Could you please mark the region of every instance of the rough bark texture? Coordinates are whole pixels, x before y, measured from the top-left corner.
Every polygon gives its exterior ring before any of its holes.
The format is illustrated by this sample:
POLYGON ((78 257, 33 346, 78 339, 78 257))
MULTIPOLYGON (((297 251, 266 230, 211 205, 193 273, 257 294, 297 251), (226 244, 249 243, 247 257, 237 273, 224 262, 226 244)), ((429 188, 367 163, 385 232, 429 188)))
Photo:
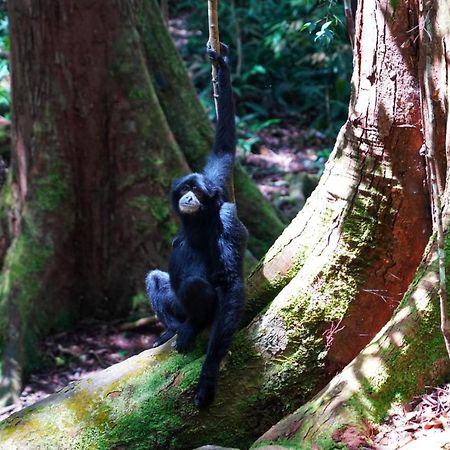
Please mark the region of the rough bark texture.
MULTIPOLYGON (((393 403, 407 401, 424 390, 426 386, 437 384, 448 374, 449 364, 440 328, 438 291, 439 281, 436 243, 433 238, 425 253, 424 259, 402 302, 393 317, 374 339, 351 363, 308 403, 273 427, 258 440, 254 448, 266 445, 267 441, 285 443, 287 448, 329 441, 337 430, 356 429, 363 435, 370 429, 369 422, 377 423, 385 416, 393 403)), ((448 98, 450 90, 449 76, 450 20, 450 2, 435 3, 430 14, 433 30, 431 79, 433 87, 433 107, 435 115, 435 151, 439 156, 441 178, 446 186, 442 200, 446 203, 444 222, 446 233, 446 255, 450 250, 449 216, 450 192, 449 187, 450 171, 444 176, 450 154, 448 98)), ((364 0, 363 6, 370 12, 372 7, 364 0)), ((450 289, 449 280, 447 276, 447 290, 450 289)), ((450 265, 447 259, 446 264, 448 272, 450 265)), ((370 27, 370 21, 365 23, 370 27)))
MULTIPOLYGON (((321 182, 306 206, 271 249, 252 279, 250 290, 251 304, 261 306, 273 299, 269 307, 236 336, 230 355, 221 371, 217 399, 206 412, 196 412, 191 402, 201 362, 202 343, 187 357, 165 353, 148 359, 144 372, 132 371, 111 388, 106 378, 98 396, 82 396, 82 410, 60 425, 57 414, 52 420, 48 411, 58 407, 62 397, 51 399, 40 408, 23 411, 4 424, 1 437, 16 439, 24 446, 35 426, 33 446, 39 442, 40 417, 48 417, 54 439, 67 441, 67 430, 76 429, 73 442, 92 443, 94 448, 113 448, 121 444, 130 448, 175 449, 191 448, 207 443, 236 446, 245 448, 275 420, 284 416, 320 390, 337 370, 345 366, 380 329, 388 319, 412 280, 430 233, 427 192, 424 188, 424 168, 419 153, 422 141, 414 47, 400 44, 410 39, 409 30, 418 21, 405 2, 396 4, 395 20, 389 3, 364 1, 358 15, 369 14, 364 20, 377 22, 368 37, 361 16, 357 30, 358 50, 355 62, 354 87, 349 120, 341 131, 334 151, 321 182), (80 433, 77 423, 79 416, 86 425, 80 433), (374 45, 373 29, 378 32, 378 46, 374 45), (398 76, 392 73, 394 66, 398 76)), ((76 384, 73 391, 85 393, 84 384, 76 384)), ((252 316, 257 307, 249 307, 248 317, 252 316)))
POLYGON ((259 439, 252 448, 278 442, 285 443, 286 447, 316 444, 332 440, 333 434, 338 430, 349 428, 355 429, 363 435, 370 429, 368 422, 378 422, 383 419, 393 402, 406 402, 429 386, 436 384, 447 374, 450 367, 439 325, 438 276, 437 251, 434 245, 429 252, 426 260, 419 269, 415 280, 393 317, 365 349, 319 393, 310 401, 274 426, 259 439))
POLYGON ((158 102, 141 49, 141 38, 136 32, 131 6, 105 8, 88 1, 82 2, 69 1, 61 8, 59 2, 47 1, 37 3, 19 0, 9 4, 13 104, 14 108, 12 174, 1 198, 2 248, 1 307, 18 312, 20 328, 10 326, 6 338, 8 345, 14 341, 18 360, 29 367, 39 363, 36 350, 37 335, 62 326, 78 315, 115 315, 127 307, 133 294, 142 287, 142 278, 149 265, 163 264, 169 251, 168 237, 175 231, 166 199, 166 191, 172 178, 187 168, 158 102))
MULTIPOLYGON (((353 311, 339 328, 345 327, 334 339, 336 347, 343 348, 342 341, 358 339, 363 346, 387 319, 411 280, 430 232, 430 218, 428 210, 428 195, 424 188, 424 164, 418 153, 422 143, 416 50, 410 38, 410 29, 417 24, 417 15, 410 8, 408 2, 399 2, 394 13, 389 3, 361 2, 357 26, 357 44, 349 120, 342 130, 330 162, 319 186, 303 210, 271 248, 250 280, 250 296, 260 299, 272 297, 311 261, 320 267, 327 260, 336 259, 335 248, 348 246, 351 252, 357 251, 362 257, 353 261, 344 255, 339 255, 343 268, 353 266, 359 273, 354 273, 359 299, 351 305, 353 311), (324 254, 325 258, 318 262, 314 255, 324 254), (359 314, 360 320, 353 320, 359 314)), ((351 347, 348 355, 336 356, 338 360, 349 362, 351 347)))

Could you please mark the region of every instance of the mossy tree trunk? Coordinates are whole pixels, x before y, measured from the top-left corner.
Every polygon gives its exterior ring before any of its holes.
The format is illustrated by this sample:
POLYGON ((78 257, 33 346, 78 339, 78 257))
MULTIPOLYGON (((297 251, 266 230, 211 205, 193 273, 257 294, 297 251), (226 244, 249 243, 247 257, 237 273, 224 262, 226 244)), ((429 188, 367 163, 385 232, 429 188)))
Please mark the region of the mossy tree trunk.
MULTIPOLYGON (((341 440, 340 436, 345 436, 345 430, 352 429, 352 437, 360 436, 357 441, 370 443, 371 426, 380 422, 387 414, 392 404, 409 401, 428 387, 440 382, 447 376, 450 366, 440 327, 438 291, 439 280, 436 244, 426 253, 426 259, 418 270, 416 277, 395 314, 365 349, 330 382, 327 386, 304 405, 272 427, 258 439, 252 448, 262 447, 269 443, 285 444, 287 448, 297 447, 309 449, 311 445, 341 440)), ((450 237, 447 233, 447 248, 450 248, 450 237)))
MULTIPOLYGON (((28 409, 13 416, 0 427, 0 440, 21 446, 61 442, 95 448, 113 448, 121 444, 130 448, 183 449, 210 443, 246 448, 274 422, 294 410, 322 388, 335 373, 349 363, 386 323, 412 281, 430 234, 430 218, 424 166, 419 151, 423 143, 418 83, 418 64, 415 40, 411 38, 411 29, 416 29, 417 17, 408 2, 398 2, 363 0, 359 8, 353 87, 349 118, 338 136, 334 152, 318 187, 304 208, 267 254, 250 280, 246 328, 239 333, 221 371, 216 401, 206 412, 198 412, 191 403, 202 360, 203 342, 187 357, 163 350, 156 355, 151 352, 105 372, 104 383, 100 376, 74 385, 66 392, 51 398, 39 407, 28 409), (254 313, 269 303, 268 307, 253 319, 254 313), (73 439, 68 441, 68 430, 73 431, 73 439)), ((445 154, 442 136, 437 141, 437 154, 445 154)))
MULTIPOLYGON (((255 443, 254 448, 266 445, 268 441, 280 443, 280 447, 306 446, 343 439, 346 429, 352 430, 352 435, 360 433, 360 442, 370 442, 370 429, 384 418, 393 404, 407 401, 424 391, 427 386, 435 385, 447 377, 450 366, 440 326, 438 249, 434 235, 424 253, 422 262, 401 303, 390 320, 364 350, 320 392, 298 410, 275 425, 255 443)), ((432 103, 435 120, 434 129, 441 179, 445 187, 441 200, 444 205, 445 252, 447 274, 450 269, 448 257, 450 250, 450 172, 448 163, 450 155, 449 73, 450 25, 450 2, 435 2, 429 13, 432 26, 432 44, 424 43, 414 36, 418 49, 420 71, 426 72, 424 54, 431 52, 431 67, 432 103)), ((373 25, 374 4, 370 1, 364 0, 361 5, 364 27, 368 35, 373 25)), ((447 292, 450 291, 450 280, 447 275, 447 292)))
MULTIPOLYGON (((165 266, 176 227, 171 215, 168 194, 173 178, 189 171, 189 166, 209 150, 213 131, 202 109, 163 23, 155 0, 116 0, 100 5, 84 0, 30 2, 20 0, 8 3, 11 35, 11 61, 13 104, 13 151, 10 176, 0 199, 0 350, 3 354, 3 401, 10 401, 11 385, 16 395, 22 372, 40 364, 37 348, 38 337, 64 327, 81 317, 106 317, 122 313, 130 306, 133 295, 143 290, 143 279, 147 270, 165 266), (161 60, 160 67, 171 67, 161 82, 156 60, 161 60), (168 89, 172 95, 169 109, 166 98, 168 89), (177 98, 181 106, 175 109, 177 98)), ((270 208, 252 214, 268 225, 269 233, 259 224, 251 230, 262 247, 270 245, 284 226, 270 208)), ((243 187, 253 193, 258 190, 247 177, 243 187)), ((254 203, 261 204, 261 195, 254 203)))
MULTIPOLYGON (((11 30, 11 55, 14 152, 12 156, 11 175, 1 197, 2 240, 1 309, 10 312, 5 347, 4 382, 25 364, 27 369, 39 363, 36 348, 38 335, 60 328, 80 316, 110 316, 126 310, 133 295, 142 288, 143 275, 149 267, 164 264, 170 248, 169 237, 175 230, 166 197, 172 178, 188 169, 158 101, 144 57, 141 37, 136 30, 135 8, 126 1, 94 6, 90 1, 48 2, 35 3, 19 0, 8 4, 11 30)), ((9 315, 2 314, 2 323, 9 315)))

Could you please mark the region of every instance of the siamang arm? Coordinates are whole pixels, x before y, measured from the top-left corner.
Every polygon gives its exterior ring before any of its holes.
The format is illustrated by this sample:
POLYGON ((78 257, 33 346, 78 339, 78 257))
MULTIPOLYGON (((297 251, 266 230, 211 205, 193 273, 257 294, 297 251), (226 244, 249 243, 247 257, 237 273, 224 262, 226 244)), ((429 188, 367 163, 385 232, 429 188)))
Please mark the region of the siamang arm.
POLYGON ((230 72, 228 61, 228 49, 225 45, 221 44, 221 54, 219 57, 215 51, 208 46, 207 51, 210 59, 217 64, 218 90, 218 119, 216 129, 215 139, 212 151, 209 155, 204 171, 205 176, 221 189, 226 195, 225 200, 229 200, 229 188, 234 164, 236 143, 235 115, 230 72))

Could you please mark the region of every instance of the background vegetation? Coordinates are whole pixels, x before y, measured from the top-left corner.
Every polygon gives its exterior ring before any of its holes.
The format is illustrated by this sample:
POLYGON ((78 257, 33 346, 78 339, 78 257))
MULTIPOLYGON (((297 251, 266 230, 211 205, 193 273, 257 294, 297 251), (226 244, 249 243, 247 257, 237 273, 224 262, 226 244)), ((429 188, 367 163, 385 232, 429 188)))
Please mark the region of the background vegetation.
MULTIPOLYGON (((267 125, 275 118, 297 118, 300 124, 335 134, 347 115, 350 90, 348 81, 351 73, 351 50, 344 23, 344 11, 342 3, 334 1, 288 0, 283 1, 233 0, 229 2, 220 2, 220 24, 221 40, 230 44, 233 49, 231 55, 234 72, 234 86, 238 102, 237 112, 240 122, 252 124, 252 132, 267 125)), ((181 17, 189 31, 179 43, 179 49, 186 63, 204 104, 212 111, 210 88, 210 67, 199 50, 207 41, 207 24, 204 18, 204 3, 185 1, 170 2, 169 17, 181 17)))

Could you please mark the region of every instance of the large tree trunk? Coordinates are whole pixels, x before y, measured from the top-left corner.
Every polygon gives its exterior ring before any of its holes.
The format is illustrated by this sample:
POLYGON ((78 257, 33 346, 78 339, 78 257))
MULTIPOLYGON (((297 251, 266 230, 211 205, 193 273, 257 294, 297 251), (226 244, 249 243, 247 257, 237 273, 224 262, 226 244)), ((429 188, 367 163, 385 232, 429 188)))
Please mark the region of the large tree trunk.
POLYGON ((8 3, 11 32, 11 53, 14 147, 11 176, 2 194, 2 262, 0 306, 11 313, 7 316, 18 322, 8 326, 4 375, 8 378, 11 367, 20 368, 24 363, 28 369, 40 363, 36 347, 39 335, 60 328, 81 315, 113 315, 125 310, 134 294, 140 287, 147 267, 164 263, 170 249, 166 238, 175 229, 166 200, 166 190, 173 177, 187 170, 187 165, 171 133, 157 99, 144 58, 140 36, 136 33, 132 6, 125 2, 106 8, 87 1, 66 3, 64 9, 55 1, 31 2, 20 0, 8 3), (86 12, 80 20, 79 10, 86 12))
POLYGON ((49 414, 61 405, 64 395, 49 400, 42 408, 23 411, 4 424, 0 437, 25 445, 34 431, 35 443, 46 442, 47 436, 40 437, 42 419, 48 416, 55 442, 94 442, 100 447, 111 448, 121 443, 133 447, 143 442, 151 449, 188 448, 207 443, 247 447, 276 420, 292 411, 324 386, 335 372, 349 363, 386 323, 412 280, 430 233, 428 193, 424 187, 424 165, 419 153, 422 143, 416 52, 409 32, 417 23, 417 17, 406 2, 397 2, 394 21, 391 2, 363 0, 358 14, 357 45, 350 116, 338 137, 335 149, 320 184, 302 211, 271 249, 251 280, 247 321, 263 305, 273 299, 269 307, 237 335, 229 357, 221 370, 217 399, 206 413, 195 411, 191 402, 201 363, 202 344, 187 357, 166 353, 143 360, 139 370, 132 370, 114 384, 94 382, 96 392, 85 392, 89 382, 74 385, 75 400, 63 404, 56 417, 64 415, 64 426, 49 414), (68 441, 67 430, 75 430, 72 441, 68 441), (79 431, 79 417, 86 426, 79 431))
MULTIPOLYGON (((341 439, 347 429, 360 433, 362 439, 370 440, 367 434, 373 424, 383 419, 394 403, 405 402, 423 391, 425 387, 439 383, 448 373, 450 366, 440 327, 439 286, 439 269, 437 244, 433 237, 424 255, 423 260, 403 300, 392 318, 365 349, 313 399, 274 426, 259 439, 255 447, 262 446, 264 441, 288 442, 287 449, 291 445, 308 444, 341 439)), ((446 185, 441 199, 445 205, 444 213, 445 247, 446 254, 450 247, 450 198, 448 160, 450 156, 450 118, 448 104, 450 91, 448 50, 450 46, 450 6, 448 1, 434 4, 429 15, 432 25, 432 44, 421 42, 420 54, 422 58, 420 72, 431 75, 433 107, 436 122, 434 126, 437 154, 439 158, 441 178, 446 185), (427 52, 431 53, 431 65, 429 72, 424 66, 427 52)), ((364 8, 370 16, 373 8, 363 1, 364 8)), ((370 28, 370 17, 363 22, 370 28)), ((446 271, 450 270, 450 265, 447 258, 446 271)), ((428 15, 424 9, 424 18, 428 15)))
MULTIPOLYGON (((59 1, 30 2, 19 0, 8 3, 11 35, 11 56, 14 148, 10 177, 0 199, 0 262, 2 266, 0 285, 0 350, 5 349, 4 385, 17 384, 22 366, 27 370, 41 363, 36 348, 39 336, 66 326, 81 316, 115 316, 127 309, 133 295, 142 290, 144 275, 150 268, 165 267, 176 225, 171 217, 168 193, 173 179, 190 169, 179 147, 185 148, 190 164, 203 159, 211 144, 211 128, 162 21, 155 0, 114 1, 96 5, 88 1, 59 1)), ((241 215, 251 214, 249 226, 255 234, 255 253, 260 254, 282 230, 283 225, 270 208, 257 212, 243 210, 241 215)), ((258 206, 264 201, 247 176, 242 184, 258 206)))
MULTIPOLYGON (((357 44, 354 57, 353 88, 348 121, 341 131, 334 152, 318 187, 302 210, 271 248, 249 281, 250 296, 259 299, 271 298, 296 277, 303 279, 303 273, 315 272, 319 278, 299 282, 305 285, 312 298, 323 297, 319 292, 331 288, 324 285, 323 278, 328 278, 335 287, 333 297, 348 298, 351 310, 339 327, 343 329, 334 335, 332 354, 337 366, 350 361, 355 351, 369 341, 390 316, 412 278, 430 233, 430 219, 428 195, 425 186, 424 163, 419 154, 422 143, 418 74, 418 60, 415 48, 410 39, 410 28, 417 23, 417 15, 405 1, 396 6, 394 21, 392 7, 381 2, 360 2, 357 25, 357 44), (348 341, 355 343, 349 346, 341 344, 348 341)), ((443 155, 445 134, 440 133, 437 145, 438 154, 443 155)), ((441 115, 438 128, 446 124, 441 115)))

